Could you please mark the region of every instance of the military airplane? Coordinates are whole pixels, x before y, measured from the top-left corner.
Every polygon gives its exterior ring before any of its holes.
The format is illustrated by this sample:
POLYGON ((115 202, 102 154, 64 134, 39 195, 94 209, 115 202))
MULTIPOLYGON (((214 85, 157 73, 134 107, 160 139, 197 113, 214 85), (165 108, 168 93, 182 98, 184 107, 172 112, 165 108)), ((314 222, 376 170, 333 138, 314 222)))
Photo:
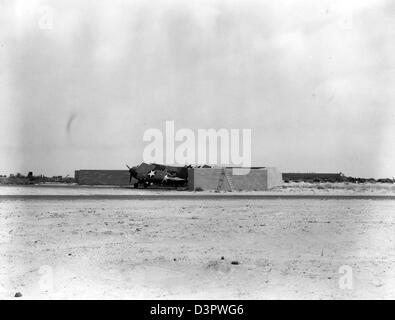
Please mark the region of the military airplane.
POLYGON ((131 183, 133 178, 138 181, 133 184, 134 188, 138 188, 141 184, 145 188, 153 185, 162 186, 183 186, 186 184, 188 176, 188 166, 180 167, 170 166, 158 164, 152 163, 154 164, 141 163, 140 165, 132 167, 126 165, 129 170, 130 175, 129 184, 131 183))

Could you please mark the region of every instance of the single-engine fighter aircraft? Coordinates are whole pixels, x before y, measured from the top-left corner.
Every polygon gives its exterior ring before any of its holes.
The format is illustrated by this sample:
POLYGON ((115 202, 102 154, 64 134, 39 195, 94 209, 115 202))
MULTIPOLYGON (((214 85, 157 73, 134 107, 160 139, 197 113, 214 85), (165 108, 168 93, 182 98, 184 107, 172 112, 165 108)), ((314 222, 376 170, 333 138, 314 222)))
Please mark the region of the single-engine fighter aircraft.
POLYGON ((134 167, 130 167, 126 165, 129 170, 130 175, 129 184, 132 182, 132 178, 136 178, 137 182, 133 184, 136 189, 141 185, 145 188, 151 185, 166 186, 183 186, 186 184, 188 176, 188 167, 177 167, 158 164, 152 164, 142 163, 139 165, 134 167))

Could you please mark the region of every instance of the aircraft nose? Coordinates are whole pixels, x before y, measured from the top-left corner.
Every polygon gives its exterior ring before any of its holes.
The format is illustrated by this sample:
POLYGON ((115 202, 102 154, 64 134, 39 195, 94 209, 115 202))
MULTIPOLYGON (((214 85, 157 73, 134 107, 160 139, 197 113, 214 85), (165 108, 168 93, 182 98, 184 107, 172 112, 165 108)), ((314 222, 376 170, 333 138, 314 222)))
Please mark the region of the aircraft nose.
POLYGON ((137 174, 137 169, 136 171, 137 167, 133 167, 129 170, 132 176, 136 176, 137 174))

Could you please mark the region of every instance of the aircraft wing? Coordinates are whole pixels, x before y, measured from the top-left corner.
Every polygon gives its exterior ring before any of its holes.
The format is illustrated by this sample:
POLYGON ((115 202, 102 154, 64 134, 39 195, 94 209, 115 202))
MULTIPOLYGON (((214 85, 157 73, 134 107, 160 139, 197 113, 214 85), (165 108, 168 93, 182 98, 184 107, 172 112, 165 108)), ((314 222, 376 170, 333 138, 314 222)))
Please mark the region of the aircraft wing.
POLYGON ((184 181, 186 180, 179 177, 173 177, 169 176, 168 178, 167 176, 167 180, 174 181, 184 181))
POLYGON ((147 175, 150 171, 155 169, 155 165, 149 164, 143 162, 139 165, 138 165, 136 170, 138 174, 143 176, 147 175))

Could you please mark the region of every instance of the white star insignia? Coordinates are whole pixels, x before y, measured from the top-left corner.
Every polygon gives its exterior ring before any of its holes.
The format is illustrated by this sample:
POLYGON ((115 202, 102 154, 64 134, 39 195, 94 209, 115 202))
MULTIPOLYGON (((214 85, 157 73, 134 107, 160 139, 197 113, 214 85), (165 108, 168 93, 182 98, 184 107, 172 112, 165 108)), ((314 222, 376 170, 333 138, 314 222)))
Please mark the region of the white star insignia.
POLYGON ((166 174, 163 179, 163 181, 167 181, 168 179, 168 175, 166 174))
POLYGON ((148 173, 148 176, 152 178, 155 174, 155 172, 156 171, 152 170, 148 173))

